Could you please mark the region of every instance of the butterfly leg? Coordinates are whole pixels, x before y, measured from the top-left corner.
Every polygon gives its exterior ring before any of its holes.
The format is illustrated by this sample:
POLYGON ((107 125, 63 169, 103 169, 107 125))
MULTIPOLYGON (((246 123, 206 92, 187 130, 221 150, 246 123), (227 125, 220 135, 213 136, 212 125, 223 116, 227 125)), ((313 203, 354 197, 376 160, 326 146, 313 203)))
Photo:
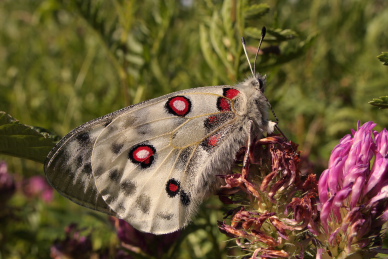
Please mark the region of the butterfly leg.
POLYGON ((257 191, 255 187, 248 179, 249 175, 250 163, 250 159, 251 147, 253 143, 252 140, 252 121, 249 121, 248 126, 248 135, 247 148, 244 156, 242 172, 241 178, 246 188, 251 194, 257 198, 260 198, 259 192, 257 191))
POLYGON ((258 192, 253 184, 248 180, 249 176, 250 166, 252 153, 251 155, 252 146, 254 146, 253 135, 252 137, 253 129, 252 131, 253 122, 249 121, 247 125, 247 143, 246 147, 244 151, 243 163, 242 172, 241 174, 232 174, 224 176, 226 185, 222 186, 220 192, 220 198, 224 203, 231 204, 235 202, 225 197, 235 193, 241 190, 250 194, 257 198, 260 198, 259 192, 258 192))

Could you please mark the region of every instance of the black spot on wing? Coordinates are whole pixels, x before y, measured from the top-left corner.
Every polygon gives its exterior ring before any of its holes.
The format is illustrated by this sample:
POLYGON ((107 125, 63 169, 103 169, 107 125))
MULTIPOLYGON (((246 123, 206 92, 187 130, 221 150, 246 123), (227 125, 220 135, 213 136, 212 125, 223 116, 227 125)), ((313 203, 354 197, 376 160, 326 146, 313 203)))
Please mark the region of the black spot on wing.
POLYGON ((89 133, 85 132, 82 133, 76 136, 76 138, 79 143, 79 144, 84 145, 89 143, 90 141, 90 137, 89 133))
POLYGON ((123 143, 114 143, 111 148, 113 153, 116 154, 118 154, 121 150, 124 145, 123 143))
POLYGON ((136 200, 136 206, 145 214, 149 212, 151 203, 151 199, 148 195, 144 194, 142 194, 138 196, 136 200))
POLYGON ((190 195, 185 192, 182 189, 180 192, 180 199, 181 203, 185 206, 188 206, 190 203, 191 202, 190 195))
POLYGON ((174 218, 174 214, 170 213, 163 213, 161 212, 157 214, 157 216, 163 219, 168 221, 174 218))
POLYGON ((136 190, 136 184, 129 180, 126 180, 122 182, 120 186, 121 190, 123 191, 125 195, 129 195, 133 194, 136 190))
POLYGON ((89 175, 92 173, 92 168, 91 163, 88 163, 84 165, 83 172, 89 175))
POLYGON ((109 173, 109 179, 112 181, 117 183, 119 181, 120 177, 121 174, 120 174, 118 169, 112 169, 109 173))

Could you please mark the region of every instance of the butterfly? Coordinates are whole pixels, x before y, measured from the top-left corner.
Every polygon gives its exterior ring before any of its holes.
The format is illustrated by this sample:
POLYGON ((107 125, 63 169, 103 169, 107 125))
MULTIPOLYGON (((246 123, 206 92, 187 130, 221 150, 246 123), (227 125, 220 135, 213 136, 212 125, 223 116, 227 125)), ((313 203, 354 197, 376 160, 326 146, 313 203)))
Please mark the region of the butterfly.
POLYGON ((45 164, 45 171, 48 181, 59 193, 78 204, 125 220, 138 230, 156 234, 163 234, 173 232, 186 226, 190 221, 205 198, 221 185, 221 179, 217 175, 228 173, 231 169, 237 152, 246 145, 251 134, 260 137, 274 129, 275 124, 268 119, 269 102, 263 93, 265 85, 265 77, 252 72, 253 76, 234 86, 225 85, 194 88, 176 92, 130 106, 88 122, 73 130, 58 143, 49 154, 45 164))

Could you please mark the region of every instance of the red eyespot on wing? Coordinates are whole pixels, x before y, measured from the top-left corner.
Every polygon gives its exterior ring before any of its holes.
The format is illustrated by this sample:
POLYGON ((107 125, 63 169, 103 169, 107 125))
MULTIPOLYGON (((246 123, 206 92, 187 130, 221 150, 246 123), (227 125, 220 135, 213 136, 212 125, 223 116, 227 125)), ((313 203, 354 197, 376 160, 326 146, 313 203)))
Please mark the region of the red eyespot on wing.
POLYGON ((211 136, 208 138, 208 145, 213 147, 217 146, 217 145, 219 142, 221 138, 222 137, 218 134, 211 136))
POLYGON ((169 190, 173 192, 177 192, 179 190, 179 186, 173 183, 170 183, 169 186, 169 190))
POLYGON ((168 112, 174 115, 179 116, 185 116, 190 112, 191 108, 192 105, 190 100, 187 98, 183 96, 174 96, 176 97, 171 97, 167 102, 165 106, 168 112))
POLYGON ((135 146, 129 151, 128 157, 132 162, 136 164, 140 164, 142 168, 146 168, 151 166, 154 160, 154 158, 156 151, 154 147, 150 145, 142 144, 140 144, 135 146))
POLYGON ((212 115, 214 116, 209 116, 208 119, 208 123, 213 124, 213 123, 217 123, 219 119, 217 118, 219 117, 212 115))
POLYGON ((218 110, 223 111, 231 111, 231 105, 229 99, 221 97, 220 96, 217 100, 217 106, 218 110))
POLYGON ((230 88, 224 88, 223 91, 223 95, 227 98, 231 99, 235 98, 239 93, 240 95, 240 91, 236 89, 230 88))
POLYGON ((201 144, 202 148, 206 151, 210 153, 214 151, 221 143, 224 135, 221 133, 217 133, 215 134, 210 136, 203 140, 203 141, 201 144))
POLYGON ((180 182, 173 178, 167 181, 166 187, 166 191, 169 197, 173 198, 174 197, 179 193, 180 189, 180 182))

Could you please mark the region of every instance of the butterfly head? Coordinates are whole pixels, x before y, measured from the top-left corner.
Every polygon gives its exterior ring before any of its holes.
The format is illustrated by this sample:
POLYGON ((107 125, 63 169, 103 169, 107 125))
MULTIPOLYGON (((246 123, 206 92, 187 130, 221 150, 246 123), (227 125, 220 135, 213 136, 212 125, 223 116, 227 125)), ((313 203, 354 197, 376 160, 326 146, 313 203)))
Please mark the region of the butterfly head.
POLYGON ((267 79, 266 75, 262 75, 258 74, 255 75, 256 87, 263 93, 264 93, 266 86, 266 77, 267 79))
POLYGON ((248 87, 256 90, 261 92, 261 94, 263 94, 266 88, 266 82, 267 76, 265 75, 256 74, 255 77, 250 77, 244 82, 248 87))

